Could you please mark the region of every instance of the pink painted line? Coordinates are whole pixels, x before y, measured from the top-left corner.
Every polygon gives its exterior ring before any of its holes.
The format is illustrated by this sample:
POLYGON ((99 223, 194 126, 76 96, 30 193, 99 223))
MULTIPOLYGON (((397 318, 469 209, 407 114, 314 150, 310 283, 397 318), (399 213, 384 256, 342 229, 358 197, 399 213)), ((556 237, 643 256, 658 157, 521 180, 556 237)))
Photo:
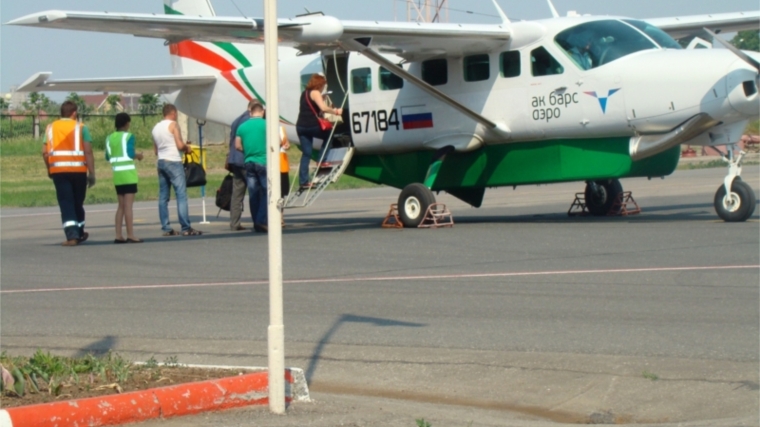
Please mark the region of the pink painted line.
MULTIPOLYGON (((760 270, 760 265, 735 265, 733 266, 701 266, 615 269, 579 270, 487 273, 473 273, 442 275, 388 276, 341 278, 302 279, 284 280, 284 284, 352 283, 357 282, 404 281, 416 281, 450 279, 493 278, 566 275, 603 274, 666 272, 697 271, 711 271, 742 269, 755 269, 760 270)), ((125 290, 165 289, 180 288, 203 288, 212 287, 266 285, 268 280, 204 283, 170 284, 105 286, 31 289, 0 290, 0 294, 46 293, 55 292, 90 291, 125 290)))

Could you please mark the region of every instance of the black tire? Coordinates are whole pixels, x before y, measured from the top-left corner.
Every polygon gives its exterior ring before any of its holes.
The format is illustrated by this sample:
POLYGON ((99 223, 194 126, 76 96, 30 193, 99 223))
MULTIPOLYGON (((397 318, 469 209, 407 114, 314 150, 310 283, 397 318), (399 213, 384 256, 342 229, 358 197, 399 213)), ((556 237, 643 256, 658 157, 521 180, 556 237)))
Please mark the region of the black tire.
POLYGON ((620 206, 617 207, 617 212, 612 212, 615 202, 623 191, 620 181, 615 179, 604 181, 595 181, 598 191, 594 191, 592 185, 588 183, 585 190, 585 201, 588 211, 595 216, 603 216, 611 214, 615 214, 619 212, 620 206))
POLYGON ((413 183, 405 187, 400 194, 398 201, 398 210, 401 221, 405 227, 415 228, 423 221, 426 213, 429 206, 435 203, 435 198, 432 192, 422 184, 418 183, 413 183))
POLYGON ((717 213, 720 218, 727 222, 743 222, 750 218, 754 212, 757 201, 755 194, 751 187, 737 177, 733 182, 731 186, 731 196, 726 195, 725 186, 721 185, 716 192, 714 202, 714 206, 717 213))

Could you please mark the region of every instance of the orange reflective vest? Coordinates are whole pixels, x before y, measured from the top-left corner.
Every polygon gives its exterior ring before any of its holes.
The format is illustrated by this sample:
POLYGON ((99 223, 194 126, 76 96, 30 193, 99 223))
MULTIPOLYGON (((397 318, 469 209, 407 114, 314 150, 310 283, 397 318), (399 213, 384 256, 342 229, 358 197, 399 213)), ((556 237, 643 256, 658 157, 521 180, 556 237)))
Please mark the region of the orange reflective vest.
POLYGON ((58 173, 87 173, 86 160, 83 145, 82 125, 74 120, 66 119, 57 120, 49 125, 46 131, 49 173, 53 174, 58 173))
MULTIPOLYGON (((281 148, 280 155, 280 173, 289 173, 290 168, 289 165, 287 153, 285 150, 281 148)), ((287 142, 287 137, 284 129, 281 125, 280 130, 280 134, 281 146, 287 142)))

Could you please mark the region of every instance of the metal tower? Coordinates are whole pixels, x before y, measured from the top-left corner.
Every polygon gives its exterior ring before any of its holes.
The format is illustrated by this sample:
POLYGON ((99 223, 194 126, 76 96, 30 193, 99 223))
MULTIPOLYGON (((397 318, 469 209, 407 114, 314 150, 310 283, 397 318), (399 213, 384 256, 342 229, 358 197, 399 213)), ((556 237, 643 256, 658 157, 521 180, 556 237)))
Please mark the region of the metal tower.
MULTIPOLYGON (((406 0, 407 21, 412 22, 449 22, 449 11, 447 5, 447 0, 406 0)), ((399 0, 394 0, 394 16, 396 16, 396 6, 399 0)))

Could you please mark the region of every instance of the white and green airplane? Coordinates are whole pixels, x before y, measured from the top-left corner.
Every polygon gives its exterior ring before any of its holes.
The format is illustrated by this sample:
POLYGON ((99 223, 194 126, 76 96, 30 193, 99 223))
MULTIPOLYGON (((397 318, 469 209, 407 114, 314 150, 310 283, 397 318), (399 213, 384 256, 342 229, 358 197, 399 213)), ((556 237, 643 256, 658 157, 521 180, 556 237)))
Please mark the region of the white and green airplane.
MULTIPOLYGON (((592 215, 608 215, 622 191, 621 177, 665 177, 677 168, 681 144, 709 146, 727 145, 728 174, 714 197, 715 210, 725 221, 745 221, 752 215, 757 201, 753 189, 739 178, 743 155, 736 146, 748 122, 760 114, 759 80, 760 54, 737 50, 726 43, 728 49, 682 49, 674 38, 711 30, 717 33, 759 28, 760 11, 641 20, 606 16, 559 16, 550 1, 552 19, 512 22, 494 2, 503 22, 496 25, 346 21, 318 13, 278 20, 280 44, 280 112, 290 140, 298 142, 294 125, 304 82, 313 73, 324 73, 336 104, 344 105, 344 123, 337 126, 332 140, 343 163, 337 170, 365 180, 402 189, 398 202, 400 218, 406 227, 419 225, 427 208, 435 202, 434 192, 444 191, 478 208, 482 203, 486 188, 585 181, 585 202, 592 215)), ((21 90, 163 93, 187 115, 229 125, 252 98, 264 99, 263 19, 217 17, 208 0, 165 0, 165 15, 100 12, 45 11, 16 19, 10 25, 128 34, 163 39, 170 48, 173 76, 74 80, 50 80, 51 73, 38 73, 23 84, 21 90)))

